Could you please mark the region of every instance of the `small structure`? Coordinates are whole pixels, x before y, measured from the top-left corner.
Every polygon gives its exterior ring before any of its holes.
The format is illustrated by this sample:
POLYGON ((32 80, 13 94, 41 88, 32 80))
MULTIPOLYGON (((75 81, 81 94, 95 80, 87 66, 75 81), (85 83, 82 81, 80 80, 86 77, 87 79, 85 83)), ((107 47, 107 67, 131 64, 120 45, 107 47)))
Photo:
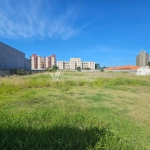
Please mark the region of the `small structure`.
POLYGON ((142 67, 137 70, 137 75, 150 75, 150 67, 148 66, 144 66, 146 67, 142 67))

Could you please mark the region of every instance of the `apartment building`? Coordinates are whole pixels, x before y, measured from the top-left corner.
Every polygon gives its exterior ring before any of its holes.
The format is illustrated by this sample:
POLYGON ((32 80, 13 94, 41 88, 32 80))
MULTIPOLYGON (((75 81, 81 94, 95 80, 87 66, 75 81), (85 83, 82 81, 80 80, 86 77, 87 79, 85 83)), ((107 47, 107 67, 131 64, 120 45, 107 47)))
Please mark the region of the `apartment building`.
POLYGON ((70 61, 57 61, 57 67, 59 67, 59 69, 71 70, 75 70, 78 66, 79 67, 82 69, 88 69, 95 70, 95 62, 83 62, 82 63, 81 58, 70 58, 70 61))
POLYGON ((39 70, 54 67, 52 66, 56 65, 56 56, 55 55, 44 57, 39 56, 39 55, 34 54, 30 57, 31 61, 31 68, 32 70, 37 69, 39 70))
POLYGON ((5 70, 14 69, 29 70, 31 70, 31 63, 30 59, 25 58, 25 53, 22 52, 12 47, 1 42, 0 43, 0 69, 7 69, 5 70))
POLYGON ((50 68, 54 66, 55 64, 56 66, 56 56, 54 54, 51 56, 44 57, 44 68, 50 68))
POLYGON ((83 62, 83 68, 91 68, 89 69, 95 70, 95 62, 83 62))
POLYGON ((44 69, 44 61, 42 57, 38 55, 34 54, 30 57, 31 61, 31 69, 44 69))
POLYGON ((149 54, 147 53, 145 52, 147 51, 141 50, 139 55, 137 55, 136 60, 136 66, 138 66, 142 67, 147 66, 147 65, 149 61, 149 54))

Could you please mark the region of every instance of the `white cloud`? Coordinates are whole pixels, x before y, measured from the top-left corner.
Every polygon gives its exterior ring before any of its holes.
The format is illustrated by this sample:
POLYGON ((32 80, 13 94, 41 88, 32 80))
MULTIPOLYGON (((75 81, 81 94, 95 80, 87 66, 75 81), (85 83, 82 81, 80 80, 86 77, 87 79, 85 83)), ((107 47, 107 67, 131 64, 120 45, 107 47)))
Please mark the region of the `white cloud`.
POLYGON ((28 38, 32 38, 37 37, 35 38, 48 37, 53 37, 65 39, 75 36, 80 33, 80 28, 76 28, 72 25, 78 15, 75 8, 73 7, 69 7, 62 13, 56 13, 55 7, 58 7, 50 3, 50 1, 45 0, 25 0, 27 1, 21 0, 17 1, 7 0, 2 0, 4 1, 0 1, 0 35, 1 37, 14 38, 21 38, 19 37, 28 38))

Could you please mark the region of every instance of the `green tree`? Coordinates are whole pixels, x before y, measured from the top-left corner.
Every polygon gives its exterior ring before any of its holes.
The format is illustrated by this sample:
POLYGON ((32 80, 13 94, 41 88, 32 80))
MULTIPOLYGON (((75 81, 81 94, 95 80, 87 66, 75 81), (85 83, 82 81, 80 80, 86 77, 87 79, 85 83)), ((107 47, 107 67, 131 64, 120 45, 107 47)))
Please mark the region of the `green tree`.
POLYGON ((101 68, 101 72, 104 72, 104 70, 105 69, 101 68))
POLYGON ((147 65, 150 67, 150 63, 149 61, 147 65))
POLYGON ((46 68, 46 71, 52 72, 56 71, 59 67, 58 67, 54 65, 52 68, 46 68))
POLYGON ((81 71, 81 67, 78 66, 76 69, 77 71, 81 71))
POLYGON ((54 65, 52 68, 52 70, 57 70, 58 68, 58 67, 54 65))

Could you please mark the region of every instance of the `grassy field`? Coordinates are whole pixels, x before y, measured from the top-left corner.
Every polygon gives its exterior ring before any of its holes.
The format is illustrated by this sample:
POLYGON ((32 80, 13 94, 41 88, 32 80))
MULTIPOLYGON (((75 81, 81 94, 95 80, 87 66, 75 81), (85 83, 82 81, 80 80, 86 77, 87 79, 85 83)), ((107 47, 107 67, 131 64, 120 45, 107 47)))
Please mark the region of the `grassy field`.
POLYGON ((0 78, 0 150, 50 150, 129 150, 150 150, 150 91, 150 76, 136 76, 135 74, 125 73, 115 73, 95 72, 91 73, 73 72, 62 72, 58 81, 53 81, 49 73, 44 73, 27 76, 15 76, 0 78))

